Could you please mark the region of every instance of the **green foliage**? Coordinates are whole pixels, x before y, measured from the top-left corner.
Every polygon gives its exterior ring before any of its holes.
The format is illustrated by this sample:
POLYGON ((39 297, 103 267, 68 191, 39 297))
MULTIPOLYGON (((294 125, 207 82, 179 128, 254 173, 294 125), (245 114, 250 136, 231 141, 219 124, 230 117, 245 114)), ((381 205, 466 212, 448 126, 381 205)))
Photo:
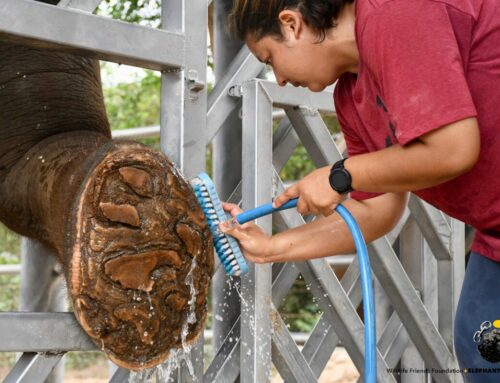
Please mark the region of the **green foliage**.
POLYGON ((279 309, 282 316, 290 331, 297 332, 311 332, 319 318, 321 311, 315 302, 315 300, 310 292, 301 275, 299 276, 291 289, 284 302, 279 309))
POLYGON ((67 369, 76 369, 80 370, 85 368, 90 367, 100 361, 106 360, 106 358, 102 352, 96 351, 92 351, 88 352, 68 352, 65 357, 65 365, 67 369))
MULTIPOLYGON (((299 180, 314 170, 315 167, 307 151, 301 143, 295 150, 286 164, 280 172, 280 176, 283 181, 292 181, 299 180)), ((332 116, 323 116, 324 121, 331 134, 340 132, 340 130, 338 122, 336 118, 332 116)))
POLYGON ((115 19, 154 27, 158 27, 160 24, 161 15, 160 0, 104 0, 99 7, 99 13, 109 15, 115 19))
POLYGON ((104 89, 104 94, 108 118, 110 122, 112 130, 133 128, 143 126, 158 125, 160 118, 160 95, 161 79, 154 71, 146 71, 146 76, 138 82, 126 83, 118 84, 116 87, 104 89))
POLYGON ((0 223, 0 254, 7 253, 0 257, 0 264, 14 264, 19 262, 19 259, 17 255, 20 251, 20 237, 16 234, 11 231, 0 223))
MULTIPOLYGON (((20 246, 20 237, 16 234, 10 231, 4 226, 0 224, 0 265, 13 264, 19 264, 20 260, 19 256, 20 246)), ((19 287, 19 275, 0 275, 0 311, 10 311, 17 310, 18 305, 19 287)))

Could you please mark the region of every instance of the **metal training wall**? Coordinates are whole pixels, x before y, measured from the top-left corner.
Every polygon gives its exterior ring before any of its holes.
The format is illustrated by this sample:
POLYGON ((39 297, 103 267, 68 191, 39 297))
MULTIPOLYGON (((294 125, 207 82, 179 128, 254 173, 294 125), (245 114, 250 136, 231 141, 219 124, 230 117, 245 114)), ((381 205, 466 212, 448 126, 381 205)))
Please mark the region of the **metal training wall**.
MULTIPOLYGON (((242 201, 244 209, 267 202, 284 187, 278 174, 298 144, 302 142, 317 167, 330 164, 341 158, 341 153, 321 118, 320 112, 334 113, 331 92, 314 93, 291 87, 280 88, 274 83, 254 79, 264 68, 244 47, 207 98, 206 80, 207 0, 163 0, 162 19, 163 30, 129 24, 92 15, 101 0, 62 0, 57 7, 26 0, 1 0, 0 5, 0 31, 2 37, 40 46, 63 49, 104 60, 162 71, 162 108, 160 130, 161 148, 190 178, 205 168, 206 147, 235 108, 241 108, 243 129, 242 142, 242 180, 230 198, 234 202, 242 201), (273 111, 282 108, 287 114, 273 134, 273 111)), ((316 382, 336 346, 342 343, 363 377, 364 359, 363 323, 355 310, 362 298, 358 263, 355 257, 342 279, 338 279, 326 259, 295 263, 268 265, 251 265, 251 272, 239 281, 241 293, 241 308, 236 314, 230 332, 207 367, 203 361, 203 338, 193 350, 191 357, 195 372, 193 377, 184 365, 174 375, 177 382, 225 382, 260 383, 269 381, 272 363, 286 382, 316 382), (323 313, 304 346, 299 350, 277 309, 300 273, 306 280, 323 313)), ((464 272, 464 226, 412 196, 401 223, 389 235, 374 242, 369 247, 376 289, 379 382, 428 382, 426 374, 397 376, 389 371, 395 366, 444 370, 456 367, 456 359, 453 353, 453 330, 454 316, 464 272)), ((0 313, 0 351, 23 352, 22 356, 4 381, 9 382, 42 382, 67 351, 82 351, 96 349, 70 313, 35 313, 0 313)), ((295 211, 285 211, 257 221, 269 233, 273 226, 280 230, 304 224, 304 219, 295 211)), ((431 378, 436 382, 462 382, 459 374, 435 373, 431 378)), ((129 372, 119 368, 110 382, 127 382, 129 372)), ((125 133, 134 136, 156 134, 158 129, 154 127, 125 133)))

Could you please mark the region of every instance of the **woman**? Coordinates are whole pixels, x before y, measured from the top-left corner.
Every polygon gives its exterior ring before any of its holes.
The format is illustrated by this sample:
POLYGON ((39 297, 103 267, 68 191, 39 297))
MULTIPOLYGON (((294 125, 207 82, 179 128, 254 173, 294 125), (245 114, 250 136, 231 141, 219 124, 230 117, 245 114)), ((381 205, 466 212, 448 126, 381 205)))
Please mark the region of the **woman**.
MULTIPOLYGON (((500 319, 500 300, 497 293, 500 287, 500 182, 497 176, 500 165, 500 114, 496 104, 500 99, 500 3, 495 0, 356 0, 307 1, 303 0, 236 0, 231 16, 231 23, 237 35, 244 40, 258 59, 272 66, 278 83, 307 87, 313 91, 320 91, 338 80, 334 97, 339 120, 347 143, 348 159, 316 170, 275 199, 276 206, 298 196, 298 212, 325 216, 312 223, 272 236, 265 235, 255 224, 221 228, 238 239, 248 259, 257 263, 295 261, 351 251, 354 247, 345 222, 332 209, 350 193, 351 198, 343 203, 357 219, 367 240, 372 241, 391 230, 403 212, 408 192, 412 192, 448 214, 474 226, 477 230, 458 308, 455 326, 455 348, 461 368, 490 368, 499 366, 486 360, 479 354, 473 335, 483 322, 500 319)), ((467 374, 465 380, 480 383, 498 381, 497 374, 467 374)), ((241 210, 235 205, 225 203, 225 209, 235 215, 241 210)))

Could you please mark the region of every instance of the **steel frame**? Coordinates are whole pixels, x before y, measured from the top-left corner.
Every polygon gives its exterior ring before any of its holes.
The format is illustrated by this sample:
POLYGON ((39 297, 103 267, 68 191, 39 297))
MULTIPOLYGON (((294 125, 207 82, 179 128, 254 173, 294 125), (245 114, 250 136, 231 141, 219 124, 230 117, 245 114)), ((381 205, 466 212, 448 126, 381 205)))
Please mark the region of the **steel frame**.
MULTIPOLYGON (((205 148, 234 109, 242 108, 243 132, 243 159, 242 180, 230 198, 248 208, 268 201, 284 187, 278 174, 298 144, 304 144, 316 166, 324 166, 341 158, 341 154, 321 118, 319 111, 334 113, 331 91, 316 93, 290 87, 280 88, 274 83, 253 79, 264 67, 243 47, 225 76, 206 99, 206 36, 207 0, 164 0, 162 22, 169 30, 158 30, 102 18, 89 13, 99 4, 100 0, 64 0, 56 7, 25 0, 3 0, 0 5, 0 35, 5 38, 51 49, 61 49, 105 60, 144 67, 162 71, 162 108, 160 134, 162 150, 175 161, 188 178, 205 168, 205 148), (284 108, 286 115, 273 135, 272 116, 274 107, 284 108)), ((205 370, 203 364, 203 341, 191 353, 196 377, 191 377, 183 365, 175 375, 175 381, 234 382, 238 377, 242 383, 268 381, 272 363, 287 382, 313 382, 317 380, 335 348, 340 343, 346 348, 361 374, 364 368, 363 324, 355 309, 361 301, 359 268, 355 257, 340 282, 325 259, 296 263, 268 265, 251 265, 250 273, 241 279, 241 310, 223 344, 205 370), (324 313, 300 351, 277 310, 299 274, 308 282, 324 313)), ((453 351, 453 320, 464 271, 464 229, 462 225, 413 196, 403 219, 393 232, 369 246, 371 262, 378 286, 377 302, 387 310, 378 316, 378 382, 396 382, 395 376, 388 371, 400 362, 402 366, 444 369, 457 367, 453 351), (400 245, 399 257, 392 247, 397 239, 400 245)), ((96 349, 70 313, 0 313, 0 351, 25 352, 5 381, 25 382, 42 381, 66 351, 96 349)), ((306 223, 296 211, 285 211, 257 221, 268 233, 273 226, 281 230, 306 223)), ((461 376, 446 373, 431 376, 437 382, 461 382, 461 376)), ((124 382, 128 376, 128 371, 119 368, 110 382, 124 382)), ((152 127, 145 131, 134 131, 133 135, 157 135, 158 127, 152 127)), ((426 381, 427 377, 406 376, 404 381, 426 381)))

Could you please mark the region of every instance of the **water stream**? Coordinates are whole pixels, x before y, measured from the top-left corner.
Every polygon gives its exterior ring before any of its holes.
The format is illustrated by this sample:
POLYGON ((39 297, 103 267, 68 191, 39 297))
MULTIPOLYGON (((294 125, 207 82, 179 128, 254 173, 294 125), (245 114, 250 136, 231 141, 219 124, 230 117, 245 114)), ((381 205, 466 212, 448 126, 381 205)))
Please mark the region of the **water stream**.
MULTIPOLYGON (((190 356, 192 345, 187 345, 187 339, 190 324, 196 323, 196 307, 195 303, 198 292, 194 284, 194 271, 196 267, 196 258, 194 257, 192 261, 190 269, 186 277, 185 282, 190 291, 190 299, 188 302, 189 310, 186 316, 186 319, 182 326, 181 335, 182 348, 170 350, 168 359, 163 363, 155 367, 136 372, 131 372, 129 376, 129 383, 146 383, 153 382, 153 378, 156 374, 156 382, 161 383, 167 383, 175 380, 171 376, 173 372, 177 370, 181 365, 182 361, 184 361, 193 380, 197 380, 194 374, 194 368, 190 356)), ((151 311, 153 308, 149 292, 147 295, 151 311)))

